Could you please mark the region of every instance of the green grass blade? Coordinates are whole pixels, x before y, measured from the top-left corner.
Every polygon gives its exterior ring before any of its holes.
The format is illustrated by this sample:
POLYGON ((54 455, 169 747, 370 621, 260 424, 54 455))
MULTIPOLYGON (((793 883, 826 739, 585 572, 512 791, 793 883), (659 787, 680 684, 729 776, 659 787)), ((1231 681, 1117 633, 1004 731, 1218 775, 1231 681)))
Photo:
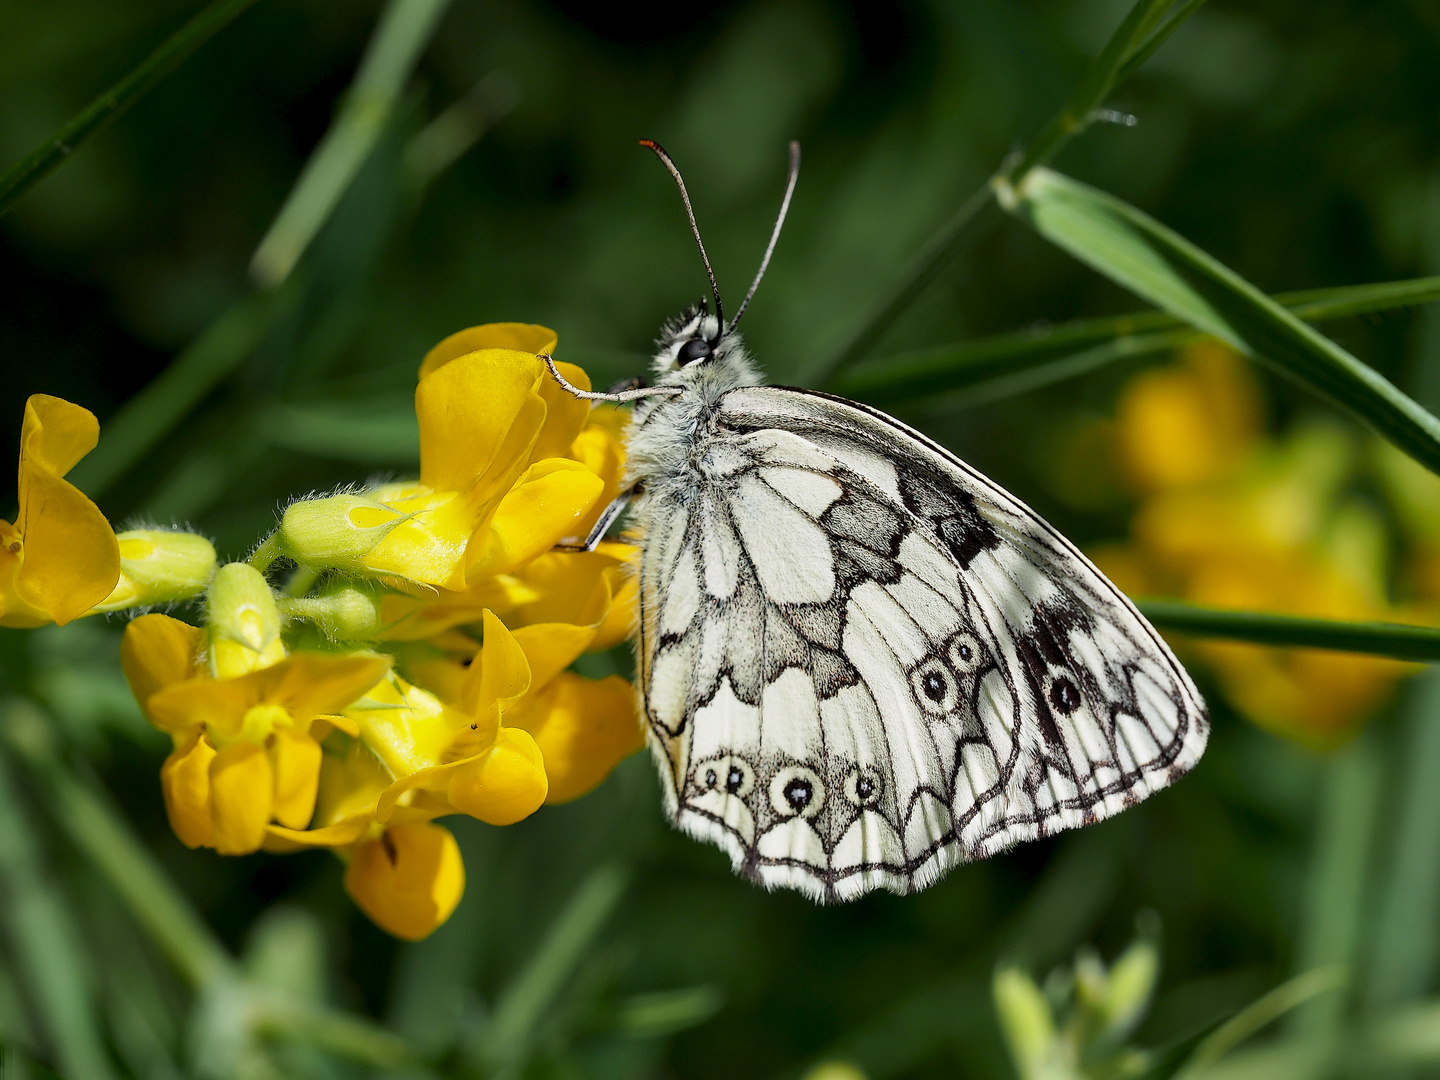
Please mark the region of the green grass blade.
POLYGON ((214 0, 151 53, 144 61, 65 124, 53 135, 0 176, 0 215, 6 213, 23 195, 66 160, 83 141, 120 115, 222 28, 256 1, 252 0, 214 0))
MULTIPOLYGON (((1367 900, 1382 799, 1388 787, 1376 732, 1371 728, 1325 759, 1312 851, 1307 870, 1295 950, 1297 967, 1301 972, 1336 965, 1352 971, 1366 931, 1367 900)), ((1350 993, 1348 984, 1343 992, 1315 998, 1289 1013, 1285 1024, 1289 1032, 1324 1043, 1337 1043, 1343 1032, 1350 993)))
POLYGON ((291 309, 295 291, 286 289, 278 293, 250 295, 237 303, 184 350, 161 374, 127 402, 102 428, 100 446, 73 469, 68 478, 93 497, 101 496, 177 426, 223 379, 245 360, 281 315, 291 309))
POLYGON ((307 162, 287 200, 257 248, 251 263, 251 275, 263 288, 273 288, 288 276, 374 149, 394 113, 419 56, 430 39, 450 0, 390 0, 383 13, 339 114, 307 162))
POLYGON ((1218 637, 1278 647, 1310 648, 1384 656, 1401 660, 1440 661, 1440 628, 1374 621, 1347 621, 1211 608, 1168 600, 1136 600, 1140 612, 1157 628, 1205 637, 1218 637))
POLYGON ((1351 413, 1432 471, 1440 471, 1440 421, 1399 390, 1392 383, 1194 245, 1135 208, 1107 194, 1046 169, 1036 169, 1018 188, 998 187, 1002 204, 1032 225, 1042 236, 1113 280, 1195 327, 1270 365, 1351 413))
POLYGON ((20 754, 46 789, 48 808, 73 844, 115 891, 134 918, 192 985, 203 986, 218 976, 234 973, 235 963, 183 895, 165 876, 149 853, 106 799, 73 776, 57 757, 49 721, 32 706, 13 706, 7 711, 5 735, 10 746, 20 754))
POLYGON ((63 1073, 74 1080, 112 1080, 116 1075, 104 1046, 88 984, 80 937, 67 903, 43 869, 38 842, 16 788, 6 756, 0 753, 0 882, 4 891, 3 920, 23 972, 24 982, 55 1058, 63 1073))
POLYGON ((1304 291, 1275 295, 1274 300, 1288 308, 1296 317, 1309 321, 1321 321, 1427 304, 1440 300, 1440 276, 1304 291))
POLYGON ((916 399, 965 388, 986 389, 985 400, 1007 396, 1091 371, 1122 359, 1167 351, 1202 336, 1184 329, 1145 333, 1094 333, 1089 320, 1045 334, 1024 331, 952 346, 898 355, 883 366, 876 364, 844 371, 834 386, 835 393, 873 403, 916 399))
POLYGON ((1289 980, 1265 994, 1220 1025, 1200 1042, 1177 1076, 1188 1077, 1217 1062, 1237 1046, 1281 1017, 1322 994, 1338 989, 1344 985, 1348 977, 1347 969, 1342 965, 1331 965, 1310 970, 1289 980))
POLYGON ((1431 669, 1408 684, 1398 742, 1395 814, 1391 831, 1394 838, 1385 874, 1381 879, 1370 941, 1370 962, 1365 966, 1364 1005, 1369 1016, 1379 1017, 1404 1001, 1417 999, 1431 984, 1440 954, 1440 935, 1433 915, 1440 909, 1440 725, 1434 722, 1440 711, 1440 669, 1431 669))
MULTIPOLYGON (((861 364, 840 374, 831 387, 837 393, 871 402, 905 400, 986 383, 983 400, 991 400, 1090 371, 1113 361, 1181 346, 1204 336, 1186 328, 1183 321, 1159 310, 1111 317, 1077 320, 1055 326, 996 335, 956 344, 897 354, 861 364)), ((1440 276, 1400 281, 1339 287, 1276 295, 1273 299, 1298 317, 1314 322, 1420 305, 1440 300, 1440 276)))
POLYGON ((534 956, 499 999, 486 1038, 486 1056, 497 1065, 514 1068, 522 1061, 536 1026, 589 945, 611 915, 627 885, 626 874, 616 865, 604 865, 592 872, 560 914, 534 956))
POLYGON ((1095 111, 1117 84, 1129 60, 1173 4, 1173 0, 1138 0, 1091 65, 1067 102, 1030 143, 1014 168, 1004 172, 1013 184, 1018 182, 1035 168, 1052 159, 1066 143, 1090 125, 1095 111))
MULTIPOLYGON (((978 232, 981 225, 996 220, 991 212, 995 189, 992 182, 973 193, 903 268, 862 322, 833 357, 806 374, 812 385, 827 386, 837 373, 867 355, 901 315, 949 261, 978 232)), ((1097 106, 1134 67, 1126 65, 1175 0, 1137 0, 1059 113, 1049 121, 1025 151, 1001 168, 1013 186, 1037 164, 1051 159, 1073 138, 1091 124, 1097 106)), ((1185 3, 1171 21, 1176 25, 1197 5, 1185 3)))
POLYGON ((1185 0, 1170 12, 1161 25, 1128 54, 1121 66, 1115 80, 1117 84, 1124 81, 1154 53, 1198 8, 1204 4, 1205 0, 1185 0))

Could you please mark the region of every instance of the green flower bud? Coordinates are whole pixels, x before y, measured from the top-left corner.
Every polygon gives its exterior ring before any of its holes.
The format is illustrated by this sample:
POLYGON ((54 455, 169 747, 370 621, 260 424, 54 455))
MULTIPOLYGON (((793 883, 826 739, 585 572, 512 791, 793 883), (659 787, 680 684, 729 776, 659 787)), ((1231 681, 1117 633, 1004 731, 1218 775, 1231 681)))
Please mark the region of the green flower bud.
POLYGON ((217 570, 208 592, 208 621, 210 664, 216 678, 233 678, 270 665, 284 658, 285 650, 280 638, 281 618, 274 596, 263 575, 246 563, 229 563, 217 570))
POLYGON ((1154 941, 1143 937, 1136 940, 1111 966, 1105 986, 1105 992, 1097 1010, 1105 1033, 1113 1039, 1123 1038, 1135 1028, 1143 1017, 1158 977, 1159 965, 1159 953, 1154 941))
POLYGON ((108 598, 95 608, 98 613, 189 599, 202 593, 215 569, 215 551, 209 540, 198 534, 178 530, 140 529, 117 534, 121 564, 121 571, 118 583, 108 598))
POLYGON ((383 503, 361 494, 345 493, 323 498, 297 501, 286 508, 276 540, 278 552, 311 569, 332 568, 356 573, 364 571, 363 559, 407 516, 383 503))
POLYGON ((1014 967, 1002 967, 995 972, 992 989, 996 1011, 1013 1061, 1020 1077, 1036 1076, 1051 1059, 1055 1051, 1056 1027, 1049 1000, 1026 972, 1014 967))
POLYGON ((383 593, 350 583, 332 584, 314 597, 281 599, 280 604, 286 617, 309 620, 331 641, 351 641, 375 638, 381 629, 380 609, 383 593))

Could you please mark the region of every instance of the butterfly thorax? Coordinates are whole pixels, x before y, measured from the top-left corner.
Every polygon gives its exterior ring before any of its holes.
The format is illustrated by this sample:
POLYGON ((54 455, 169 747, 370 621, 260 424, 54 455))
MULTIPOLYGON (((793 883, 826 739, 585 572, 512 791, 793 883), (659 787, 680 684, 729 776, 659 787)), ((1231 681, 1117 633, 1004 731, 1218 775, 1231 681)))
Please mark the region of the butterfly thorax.
POLYGON ((700 338, 714 339, 716 319, 694 306, 662 329, 653 363, 653 385, 681 387, 686 394, 643 399, 635 409, 627 444, 627 485, 639 483, 643 499, 633 516, 643 521, 649 497, 660 494, 685 502, 708 450, 707 428, 722 396, 737 387, 760 385, 761 379, 737 334, 727 334, 715 345, 712 358, 683 365, 679 357, 684 343, 700 338))

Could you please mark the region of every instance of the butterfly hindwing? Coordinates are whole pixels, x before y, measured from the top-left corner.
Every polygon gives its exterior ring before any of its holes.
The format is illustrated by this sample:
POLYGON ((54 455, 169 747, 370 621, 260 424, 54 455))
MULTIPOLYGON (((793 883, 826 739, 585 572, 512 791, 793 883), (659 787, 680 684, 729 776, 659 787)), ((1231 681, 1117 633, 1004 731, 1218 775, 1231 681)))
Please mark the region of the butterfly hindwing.
POLYGON ((683 498, 653 504, 642 569, 642 686, 671 814, 682 827, 725 848, 742 871, 767 884, 798 888, 820 899, 844 899, 878 887, 904 892, 923 887, 951 866, 1030 838, 1106 817, 1172 780, 1198 760, 1208 730, 1202 702, 1178 662, 1130 604, 1073 547, 1021 504, 916 432, 850 402, 783 388, 743 387, 724 394, 699 451, 698 485, 683 498))

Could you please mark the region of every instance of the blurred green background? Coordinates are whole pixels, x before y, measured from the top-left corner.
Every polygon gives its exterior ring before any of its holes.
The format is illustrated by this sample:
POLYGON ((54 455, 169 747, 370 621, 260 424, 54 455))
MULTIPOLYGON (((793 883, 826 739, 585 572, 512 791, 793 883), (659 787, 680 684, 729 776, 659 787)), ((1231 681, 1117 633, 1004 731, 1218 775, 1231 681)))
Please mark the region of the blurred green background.
MULTIPOLYGON (((1059 106, 1127 8, 1107 0, 857 3, 787 0, 673 6, 660 15, 605 5, 454 0, 399 81, 374 143, 293 271, 276 288, 257 287, 250 260, 342 103, 382 10, 371 2, 260 0, 0 219, 0 447, 14 450, 27 394, 58 394, 97 413, 102 444, 74 477, 113 521, 189 522, 241 558, 290 496, 417 465, 411 398, 419 358, 445 334, 484 321, 540 322, 559 331, 559 354, 603 384, 641 371, 659 322, 701 295, 705 281, 670 180, 635 140, 657 138, 683 169, 723 291, 736 305, 757 265, 782 191, 787 140, 799 139, 805 158, 788 226, 744 329, 771 382, 812 383, 916 249, 1059 106), (121 411, 180 355, 199 390, 121 411)), ((1290 1017, 1291 1032, 1326 1031, 1433 992, 1440 969, 1440 680, 1411 679, 1350 747, 1328 756, 1297 748, 1239 718, 1197 666, 1215 715, 1211 748, 1192 777, 1115 820, 958 870, 926 893, 826 909, 734 879, 723 855, 666 829, 649 760, 632 758, 595 794, 503 830, 452 820, 466 857, 468 892, 451 922, 419 946, 394 943, 352 907, 329 853, 227 859, 182 847, 167 827, 156 773, 169 743, 143 723, 118 673, 119 620, 0 634, 5 699, 38 701, 66 766, 99 784, 223 941, 279 980, 393 1026, 447 1075, 504 1074, 482 1048, 498 1014, 509 1024, 533 1001, 516 1067, 541 1076, 792 1076, 827 1058, 851 1060, 872 1077, 1013 1075, 990 998, 991 969, 1004 958, 1042 974, 1088 941, 1109 958, 1131 940, 1138 912, 1158 915, 1163 972, 1138 1042, 1158 1046, 1213 1024, 1295 973, 1335 959, 1355 964, 1349 988, 1290 1017)), ((1211 0, 1108 101, 1138 122, 1099 124, 1066 149, 1057 166, 1146 210, 1270 293, 1440 274, 1440 8, 1428 0, 1211 0)), ((29 831, 32 859, 7 857, 6 911, 32 886, 72 921, 109 1075, 362 1075, 366 1067, 283 1047, 268 1065, 214 1051, 217 1029, 51 817, 48 791, 12 753, 0 827, 29 831)), ((991 402, 940 397, 892 406, 1029 503, 1084 546, 1124 537, 1134 502, 1069 490, 1076 481, 1054 433, 1109 414, 1126 380, 1152 358, 991 402)), ((18 160, 197 10, 187 0, 0 4, 0 163, 18 160)), ((878 344, 879 355, 1146 306, 1012 220, 980 233, 878 344)), ((1325 331, 1431 408, 1440 408, 1440 316, 1423 308, 1328 323, 1325 331)), ((0 942, 0 1038, 60 1063, 33 972, 18 962, 15 919, 0 942)), ((1325 408, 1262 372, 1265 424, 1277 433, 1325 408)))

